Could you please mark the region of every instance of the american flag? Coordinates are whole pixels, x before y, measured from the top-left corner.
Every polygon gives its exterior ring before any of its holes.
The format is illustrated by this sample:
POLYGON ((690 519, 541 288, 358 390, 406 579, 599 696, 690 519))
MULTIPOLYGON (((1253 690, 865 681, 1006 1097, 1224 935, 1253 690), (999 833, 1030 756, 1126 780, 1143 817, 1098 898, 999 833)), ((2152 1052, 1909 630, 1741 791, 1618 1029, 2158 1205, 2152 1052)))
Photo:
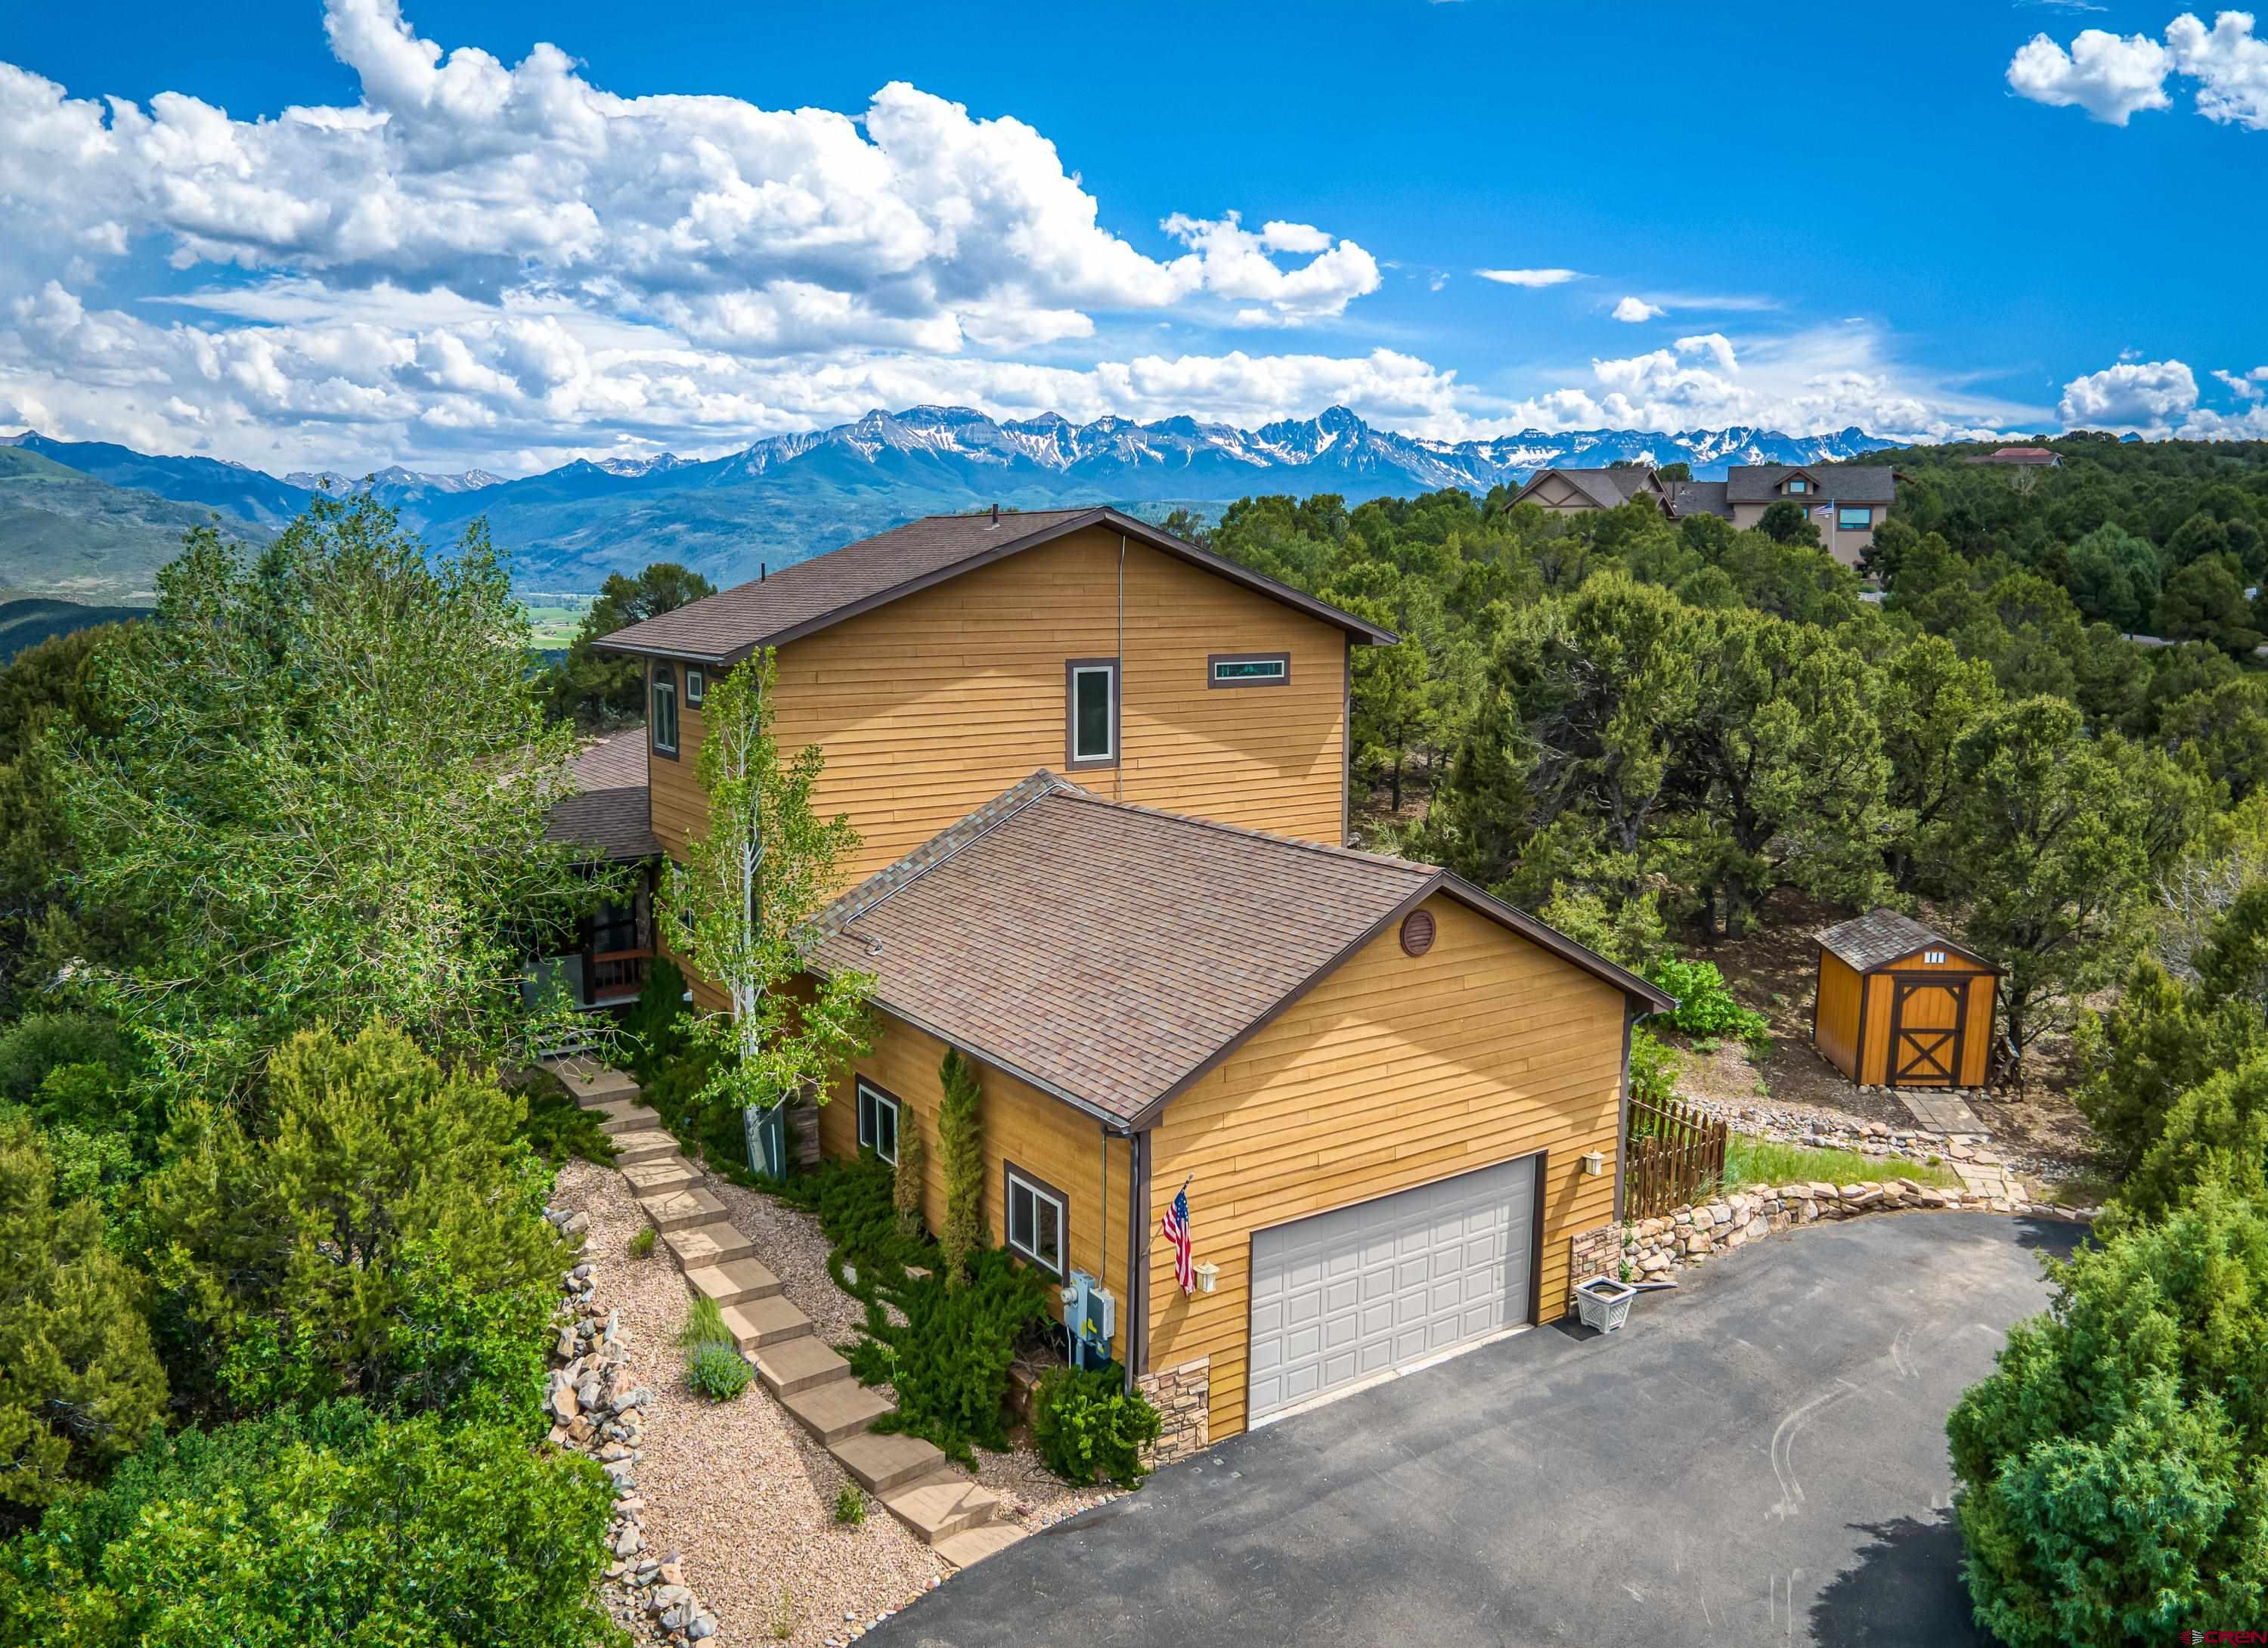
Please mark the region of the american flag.
POLYGON ((1160 1233, 1174 1246, 1175 1276, 1185 1295, 1193 1291, 1195 1281, 1191 1248, 1189 1206, 1186 1195, 1187 1180, 1161 1217, 1160 1233))

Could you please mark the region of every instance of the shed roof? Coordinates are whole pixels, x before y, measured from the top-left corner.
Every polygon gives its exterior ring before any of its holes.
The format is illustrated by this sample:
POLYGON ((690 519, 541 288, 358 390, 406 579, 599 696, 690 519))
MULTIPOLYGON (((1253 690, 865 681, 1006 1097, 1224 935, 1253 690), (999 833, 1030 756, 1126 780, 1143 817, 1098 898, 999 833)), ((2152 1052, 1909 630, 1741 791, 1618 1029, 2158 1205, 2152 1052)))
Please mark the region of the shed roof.
POLYGON ((1895 495, 1895 470, 1889 467, 1850 464, 1731 466, 1727 472, 1727 496, 1733 503, 1772 502, 1779 496, 1776 489, 1787 475, 1800 474, 1818 481, 1824 501, 1891 502, 1895 495))
POLYGON ((1437 867, 1271 835, 1111 801, 1041 770, 840 899, 822 918, 807 959, 818 972, 853 969, 873 975, 880 1007, 1123 1131, 1137 1128, 1359 948, 1439 890, 1635 997, 1647 1012, 1674 1004, 1659 990, 1437 867))
POLYGON ((1881 909, 1817 932, 1816 942, 1861 974, 1871 972, 1923 949, 1951 950, 1997 973, 1999 969, 1977 953, 1896 911, 1881 909))
POLYGON ((930 517, 843 546, 612 633, 598 644, 606 650, 726 665, 738 662, 758 648, 782 644, 941 582, 1091 526, 1100 526, 1182 560, 1338 628, 1362 644, 1393 644, 1393 634, 1110 507, 930 517))
POLYGON ((663 850, 651 829, 645 732, 640 726, 624 729, 593 740, 580 752, 571 769, 572 791, 556 802, 546 824, 546 839, 571 842, 593 850, 596 857, 613 863, 659 857, 663 850))

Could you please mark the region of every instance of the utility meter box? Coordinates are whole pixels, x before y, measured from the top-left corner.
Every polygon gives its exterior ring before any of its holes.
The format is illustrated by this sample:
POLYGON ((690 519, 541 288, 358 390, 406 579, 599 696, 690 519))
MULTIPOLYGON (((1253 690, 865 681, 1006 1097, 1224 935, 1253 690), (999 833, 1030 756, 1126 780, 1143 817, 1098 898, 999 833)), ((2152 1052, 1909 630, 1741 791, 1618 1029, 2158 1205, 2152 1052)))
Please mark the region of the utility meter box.
POLYGON ((1104 1367, 1111 1362, 1116 1328, 1116 1297, 1087 1273, 1074 1270, 1060 1293, 1064 1307, 1064 1319, 1074 1365, 1090 1368, 1104 1367))

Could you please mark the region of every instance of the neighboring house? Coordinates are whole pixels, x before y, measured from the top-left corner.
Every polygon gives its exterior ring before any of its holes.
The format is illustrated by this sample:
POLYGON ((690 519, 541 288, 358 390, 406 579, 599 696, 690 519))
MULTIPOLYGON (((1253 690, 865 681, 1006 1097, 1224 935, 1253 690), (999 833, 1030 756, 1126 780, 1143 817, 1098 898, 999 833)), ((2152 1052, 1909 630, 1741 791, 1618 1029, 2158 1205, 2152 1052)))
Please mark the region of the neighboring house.
POLYGON ((1664 488, 1650 468, 1624 467, 1606 468, 1548 468, 1536 471, 1511 501, 1533 503, 1553 514, 1569 514, 1617 508, 1638 497, 1660 504, 1664 502, 1664 488))
POLYGON ((1634 497, 1650 497, 1672 519, 1712 513, 1742 528, 1756 526, 1771 504, 1786 499, 1802 504, 1819 530, 1822 545, 1845 565, 1855 565, 1887 513, 1895 494, 1895 471, 1885 466, 1835 464, 1810 466, 1730 466, 1726 482, 1660 481, 1650 470, 1554 468, 1537 471, 1512 502, 1531 502, 1561 515, 1618 507, 1634 497))
POLYGON ((1172 1382, 1182 1446, 1476 1340, 1565 1313, 1576 1237, 1588 1256, 1617 1210, 1631 1026, 1668 997, 1445 871, 1344 849, 1350 651, 1394 636, 1110 510, 924 519, 625 630, 603 644, 652 661, 651 831, 673 853, 700 827, 697 701, 715 677, 762 644, 777 648, 777 730, 784 746, 820 742, 828 762, 818 806, 847 813, 866 842, 807 953, 814 974, 853 967, 877 979, 874 1050, 842 1075, 816 1122, 825 1154, 896 1156, 904 1129, 918 1125, 930 1146, 926 1219, 941 1223, 944 1189, 935 1128, 944 1052, 958 1048, 981 1071, 985 1218, 996 1240, 1054 1278, 1090 1277, 1111 1299, 1111 1352, 1151 1389, 1172 1382), (1199 1285, 1184 1295, 1159 1219, 1186 1184, 1199 1285))
POLYGON ((583 1009, 622 1005, 637 998, 653 958, 652 894, 663 849, 652 829, 644 729, 633 726, 597 739, 581 749, 572 770, 574 791, 556 806, 547 825, 547 838, 576 845, 594 863, 631 865, 632 897, 580 921, 572 934, 559 934, 539 959, 528 989, 531 995, 548 994, 556 982, 564 986, 573 1004, 583 1009))
POLYGON ((1773 504, 1787 500, 1802 505, 1819 530, 1822 545, 1840 563, 1855 567, 1887 514, 1895 496, 1895 471, 1888 466, 1823 465, 1806 467, 1772 466, 1733 466, 1728 469, 1727 498, 1735 528, 1753 528, 1773 504))

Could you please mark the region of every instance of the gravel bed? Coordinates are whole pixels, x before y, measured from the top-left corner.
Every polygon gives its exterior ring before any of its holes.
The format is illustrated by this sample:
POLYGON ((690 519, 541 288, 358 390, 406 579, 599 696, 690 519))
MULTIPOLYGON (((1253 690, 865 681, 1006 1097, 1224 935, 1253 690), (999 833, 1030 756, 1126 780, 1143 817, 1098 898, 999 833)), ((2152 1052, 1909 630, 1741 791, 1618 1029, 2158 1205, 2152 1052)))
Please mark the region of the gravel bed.
MULTIPOLYGON (((814 1648, 850 1641, 954 1571, 873 1499, 864 1525, 845 1528, 833 1520, 836 1495, 851 1479, 758 1382, 734 1402, 711 1404, 688 1387, 674 1338, 688 1317, 691 1296, 664 1247, 641 1262, 628 1257, 628 1242, 646 1223, 624 1181, 614 1170, 576 1160, 560 1173, 554 1201, 587 1214, 591 1231, 581 1258, 593 1266, 594 1298, 618 1315, 630 1336, 630 1369, 652 1391, 637 1474, 646 1536, 653 1549, 680 1552, 687 1582, 717 1615, 723 1648, 774 1642, 814 1648)), ((790 1203, 711 1178, 707 1186, 728 1205, 731 1222, 756 1243, 759 1259, 781 1278, 784 1292, 831 1344, 852 1338, 864 1321, 864 1306, 835 1288, 824 1267, 828 1247, 812 1217, 790 1203)), ((1075 1489, 1053 1475, 1027 1446, 1002 1454, 979 1453, 978 1481, 1005 1497, 1013 1520, 1033 1530, 1113 1497, 1107 1491, 1075 1489)))

